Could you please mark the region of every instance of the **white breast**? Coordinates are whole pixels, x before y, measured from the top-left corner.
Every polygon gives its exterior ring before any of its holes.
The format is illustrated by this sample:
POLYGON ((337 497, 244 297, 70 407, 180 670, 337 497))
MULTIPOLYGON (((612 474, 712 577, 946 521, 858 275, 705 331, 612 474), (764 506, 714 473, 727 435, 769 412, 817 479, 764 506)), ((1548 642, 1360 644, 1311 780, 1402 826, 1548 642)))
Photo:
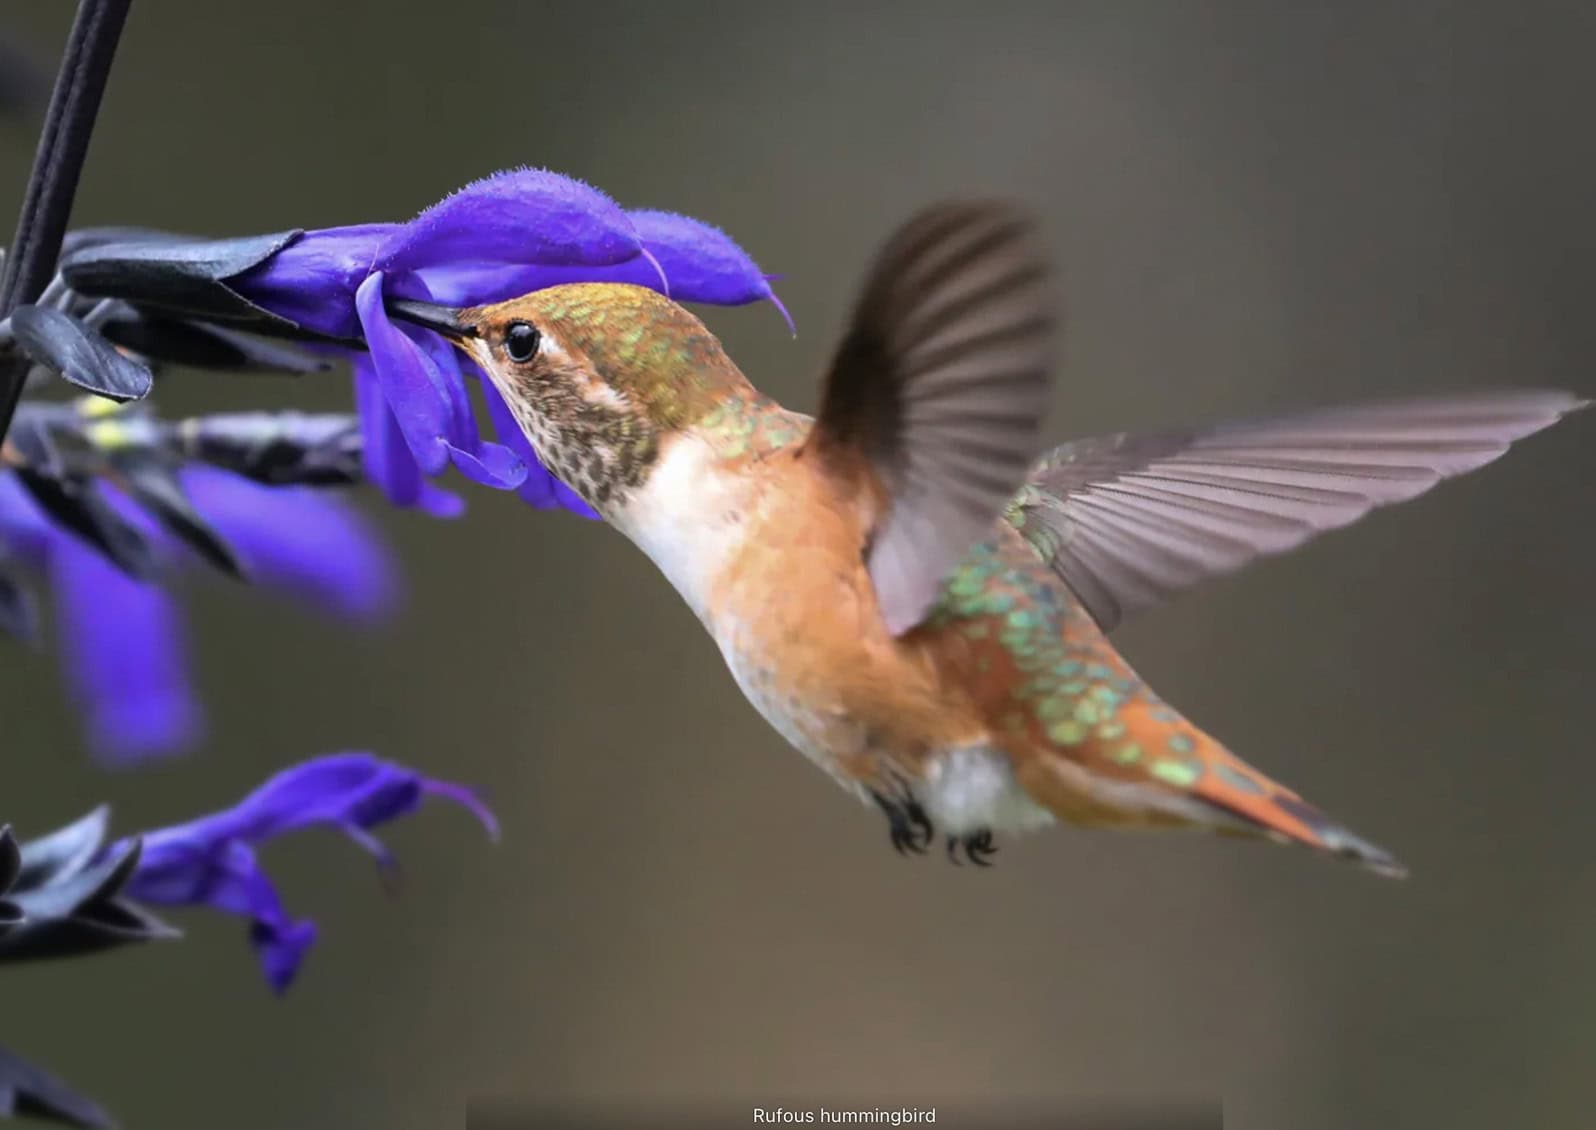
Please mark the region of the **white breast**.
POLYGON ((709 444, 689 434, 680 436, 668 444, 645 482, 631 493, 623 507, 610 520, 651 559, 701 620, 706 621, 711 588, 742 539, 747 485, 720 467, 709 444))

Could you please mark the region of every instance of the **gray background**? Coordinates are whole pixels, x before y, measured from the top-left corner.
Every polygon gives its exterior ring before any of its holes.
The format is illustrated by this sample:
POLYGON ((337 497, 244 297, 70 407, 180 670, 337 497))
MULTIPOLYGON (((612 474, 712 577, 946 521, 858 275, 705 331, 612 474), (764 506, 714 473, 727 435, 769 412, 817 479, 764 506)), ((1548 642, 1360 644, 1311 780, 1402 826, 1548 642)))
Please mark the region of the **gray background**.
MULTIPOLYGON (((1579 418, 1465 482, 1182 600, 1123 631, 1122 646, 1165 695, 1247 757, 1405 858, 1416 877, 1401 885, 1269 846, 1064 830, 1008 847, 990 873, 895 857, 878 815, 855 807, 771 733, 732 688, 713 646, 645 560, 609 531, 477 489, 460 525, 382 513, 412 583, 407 612, 391 629, 363 637, 214 582, 189 601, 215 736, 203 755, 136 775, 106 776, 89 765, 49 663, 12 648, 0 654, 7 816, 43 827, 108 796, 126 829, 176 820, 236 796, 275 767, 316 752, 359 746, 484 788, 508 830, 495 850, 456 812, 433 810, 388 835, 409 864, 407 896, 387 900, 357 850, 311 834, 267 853, 292 907, 319 917, 324 936, 288 1000, 266 994, 233 921, 193 914, 186 943, 6 977, 5 1038, 107 1100, 135 1130, 460 1126, 467 1098, 960 1103, 1099 1096, 1225 1098, 1230 1126, 1246 1130, 1590 1125, 1596 938, 1589 808, 1595 787, 1592 418, 1579 418)), ((1596 148, 1592 10, 1581 6, 956 5, 825 6, 144 1, 136 5, 82 188, 79 222, 137 222, 223 234, 406 216, 471 177, 523 162, 575 173, 631 204, 675 208, 722 224, 773 272, 801 328, 793 341, 766 307, 708 315, 756 382, 802 409, 864 261, 889 227, 938 194, 971 190, 1017 195, 1041 210, 1065 272, 1071 331, 1049 433, 1065 436, 1443 388, 1554 382, 1596 393, 1596 148)), ((168 409, 348 404, 342 376, 293 383, 176 376, 161 393, 168 409)), ((68 5, 30 0, 0 12, 0 29, 49 55, 65 33, 68 5)), ((13 215, 32 138, 15 124, 0 134, 0 212, 13 215)))

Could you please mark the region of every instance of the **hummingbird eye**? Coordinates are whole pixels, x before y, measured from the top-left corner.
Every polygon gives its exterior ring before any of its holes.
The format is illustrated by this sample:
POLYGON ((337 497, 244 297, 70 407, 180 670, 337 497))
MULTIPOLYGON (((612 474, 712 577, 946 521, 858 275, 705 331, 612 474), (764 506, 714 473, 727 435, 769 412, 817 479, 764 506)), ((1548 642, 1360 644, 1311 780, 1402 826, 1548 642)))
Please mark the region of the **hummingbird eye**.
POLYGON ((506 331, 504 341, 506 353, 511 361, 518 364, 527 362, 538 352, 542 334, 528 322, 517 321, 510 324, 506 331))

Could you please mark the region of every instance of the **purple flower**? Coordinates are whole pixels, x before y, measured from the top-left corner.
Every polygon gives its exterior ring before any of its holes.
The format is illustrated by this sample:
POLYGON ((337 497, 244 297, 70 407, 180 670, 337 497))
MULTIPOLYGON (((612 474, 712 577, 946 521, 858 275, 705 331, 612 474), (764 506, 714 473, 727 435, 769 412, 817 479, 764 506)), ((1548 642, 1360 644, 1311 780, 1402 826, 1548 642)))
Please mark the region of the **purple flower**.
POLYGON ((401 226, 394 224, 369 224, 307 232, 265 261, 231 280, 234 289, 259 305, 306 328, 335 338, 357 338, 362 335, 351 297, 371 270, 378 245, 401 226), (346 294, 350 300, 338 300, 346 294))
POLYGON ((177 601, 161 586, 131 578, 101 553, 65 532, 52 542, 45 560, 50 591, 54 599, 60 652, 69 695, 80 711, 89 747, 95 756, 112 763, 127 763, 194 748, 204 736, 204 712, 190 684, 186 629, 177 601))
POLYGON ((471 791, 462 786, 427 778, 367 753, 344 753, 311 760, 278 773, 232 808, 144 835, 142 855, 124 893, 135 901, 164 906, 202 905, 250 919, 249 938, 271 987, 280 993, 289 987, 317 933, 313 921, 290 917, 258 860, 254 848, 277 836, 317 825, 336 828, 373 855, 382 871, 391 874, 398 864, 370 829, 417 810, 426 797, 437 796, 468 809, 496 841, 499 829, 491 812, 471 791))
POLYGON ((356 394, 363 429, 366 473, 393 503, 447 516, 459 512, 458 500, 425 482, 453 468, 475 483, 516 491, 531 505, 597 516, 541 465, 529 443, 478 375, 436 334, 390 320, 384 303, 391 298, 431 299, 454 305, 480 305, 569 282, 622 282, 649 287, 683 301, 735 306, 769 299, 787 319, 766 275, 725 233, 693 219, 657 211, 626 211, 598 190, 548 171, 523 169, 495 174, 463 188, 404 224, 375 224, 305 232, 247 270, 224 281, 242 298, 313 333, 364 341, 368 352, 354 354, 356 394), (481 386, 497 440, 484 439, 478 434, 468 389, 481 386))
MULTIPOLYGON (((0 471, 0 553, 31 568, 47 582, 56 610, 55 621, 69 694, 83 711, 88 744, 95 756, 114 764, 189 750, 203 737, 204 713, 191 688, 184 623, 175 599, 163 584, 133 578, 72 532, 53 523, 11 472, 0 471)), ((194 508, 233 549, 246 575, 259 584, 354 622, 369 623, 386 616, 396 604, 400 584, 392 562, 372 529, 340 497, 312 488, 264 486, 217 469, 196 465, 181 470, 180 481, 194 508)), ((122 492, 105 485, 102 493, 117 513, 149 541, 166 573, 197 564, 198 556, 122 492)))
POLYGON ((544 170, 520 169, 493 174, 467 185, 426 210, 380 242, 373 267, 398 273, 451 264, 537 264, 600 267, 626 262, 646 253, 625 213, 606 195, 573 179, 544 170))

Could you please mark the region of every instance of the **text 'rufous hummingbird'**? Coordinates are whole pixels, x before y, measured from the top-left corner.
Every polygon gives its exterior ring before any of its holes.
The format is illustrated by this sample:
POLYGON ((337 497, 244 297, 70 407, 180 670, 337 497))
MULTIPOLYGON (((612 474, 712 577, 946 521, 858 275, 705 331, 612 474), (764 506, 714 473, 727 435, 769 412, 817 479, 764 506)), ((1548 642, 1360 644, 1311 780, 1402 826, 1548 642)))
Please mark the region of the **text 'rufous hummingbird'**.
POLYGON ((897 848, 922 852, 940 832, 951 856, 984 863, 995 838, 1064 820, 1089 826, 1194 827, 1301 843, 1399 876, 1396 860, 1251 767, 1155 696, 1106 637, 1123 618, 1201 580, 1290 547, 1492 460, 1584 402, 1565 391, 1495 391, 1356 407, 1255 422, 1069 442, 1037 457, 1053 362, 1054 299, 1036 230, 1024 215, 1001 203, 956 202, 925 210, 893 236, 874 264, 826 378, 818 418, 790 412, 755 389, 695 315, 652 290, 617 284, 560 285, 492 306, 462 309, 395 300, 393 312, 452 339, 492 380, 545 464, 654 561, 713 635, 741 691, 775 729, 851 793, 885 812, 897 848))

